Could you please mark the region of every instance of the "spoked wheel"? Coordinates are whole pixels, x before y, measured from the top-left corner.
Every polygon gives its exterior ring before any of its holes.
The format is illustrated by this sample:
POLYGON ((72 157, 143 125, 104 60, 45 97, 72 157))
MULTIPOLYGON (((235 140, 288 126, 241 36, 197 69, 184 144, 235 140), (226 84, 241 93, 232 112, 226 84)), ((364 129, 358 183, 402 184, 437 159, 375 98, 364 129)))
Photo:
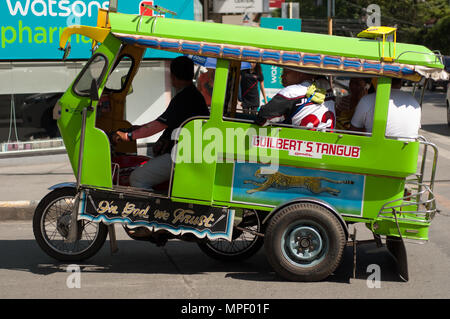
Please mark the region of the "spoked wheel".
POLYGON ((268 261, 276 272, 286 279, 293 281, 318 281, 326 278, 337 268, 340 263, 346 242, 345 232, 337 217, 320 205, 308 203, 301 203, 288 206, 280 210, 269 223, 265 236, 265 248, 268 261))
POLYGON ((33 219, 33 230, 35 238, 40 247, 50 256, 60 261, 82 261, 94 255, 103 245, 107 236, 107 227, 106 225, 83 220, 77 221, 77 239, 72 242, 67 241, 72 221, 72 217, 76 191, 74 188, 61 188, 53 191, 43 198, 37 207, 33 219))
POLYGON ((264 238, 253 233, 261 233, 262 229, 262 224, 259 214, 253 210, 244 210, 241 217, 236 214, 235 221, 235 225, 231 242, 224 239, 212 240, 208 240, 198 243, 200 249, 210 257, 216 259, 224 261, 236 261, 243 260, 252 256, 262 247, 263 239, 264 238))

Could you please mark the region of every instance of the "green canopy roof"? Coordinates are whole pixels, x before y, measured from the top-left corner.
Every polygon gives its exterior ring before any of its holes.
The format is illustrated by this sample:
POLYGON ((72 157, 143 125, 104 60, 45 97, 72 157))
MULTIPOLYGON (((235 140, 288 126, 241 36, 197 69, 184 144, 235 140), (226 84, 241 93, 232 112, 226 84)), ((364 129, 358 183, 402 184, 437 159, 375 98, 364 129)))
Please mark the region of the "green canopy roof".
MULTIPOLYGON (((381 61, 383 41, 377 40, 288 31, 205 22, 114 13, 110 13, 111 32, 125 41, 138 45, 181 53, 230 58, 231 59, 292 66, 370 73, 398 77, 406 77, 419 74, 421 67, 431 73, 430 68, 435 72, 439 72, 444 68, 437 55, 424 46, 401 43, 396 43, 395 51, 396 57, 393 63, 381 61)), ((385 57, 393 54, 394 42, 385 42, 384 47, 385 57)))

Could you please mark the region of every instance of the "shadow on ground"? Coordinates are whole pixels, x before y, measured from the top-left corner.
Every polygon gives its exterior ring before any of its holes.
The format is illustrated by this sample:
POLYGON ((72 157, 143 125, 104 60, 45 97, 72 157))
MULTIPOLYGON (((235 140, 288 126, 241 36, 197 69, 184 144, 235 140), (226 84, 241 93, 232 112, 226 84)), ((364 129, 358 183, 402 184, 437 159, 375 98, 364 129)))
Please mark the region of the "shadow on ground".
MULTIPOLYGON (((178 241, 170 241, 162 248, 146 242, 138 242, 130 240, 118 240, 119 252, 111 254, 108 241, 95 256, 84 262, 72 263, 78 265, 82 272, 105 274, 105 273, 142 274, 187 274, 225 273, 225 278, 230 278, 236 280, 267 282, 281 282, 285 280, 274 273, 267 261, 263 249, 247 260, 238 262, 223 262, 212 259, 202 253, 195 243, 190 243, 178 241)), ((67 272, 68 263, 57 262, 43 252, 34 240, 0 240, 2 255, 0 262, 0 269, 25 271, 44 276, 60 272, 67 272)), ((376 264, 383 270, 382 282, 402 282, 396 271, 396 263, 386 247, 377 248, 375 244, 365 244, 357 247, 357 257, 356 278, 366 280, 371 273, 367 271, 369 265, 376 264)), ((324 281, 348 284, 353 277, 353 247, 346 247, 344 252, 343 261, 333 274, 324 281)))

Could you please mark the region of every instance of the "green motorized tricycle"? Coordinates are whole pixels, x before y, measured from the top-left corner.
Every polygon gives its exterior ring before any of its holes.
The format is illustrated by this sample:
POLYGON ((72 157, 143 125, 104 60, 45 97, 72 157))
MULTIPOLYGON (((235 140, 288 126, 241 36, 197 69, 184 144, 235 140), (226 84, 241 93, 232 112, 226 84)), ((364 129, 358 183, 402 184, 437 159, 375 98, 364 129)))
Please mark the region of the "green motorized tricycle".
POLYGON ((316 281, 329 277, 341 262, 345 246, 356 238, 348 226, 358 223, 365 224, 379 245, 385 244, 397 259, 401 276, 408 280, 404 239, 427 241, 429 227, 436 211, 433 187, 437 157, 437 147, 422 137, 404 138, 385 136, 386 123, 392 77, 415 81, 441 73, 443 66, 439 57, 423 46, 383 41, 376 36, 372 39, 342 37, 126 14, 100 9, 98 27, 73 26, 66 29, 61 38, 61 48, 69 54, 68 40, 73 33, 91 37, 95 45, 94 54, 56 105, 54 112, 76 179, 76 184, 56 185, 37 207, 33 223, 36 240, 45 253, 61 261, 79 261, 93 256, 102 247, 108 235, 115 248, 115 226, 119 223, 132 238, 162 245, 170 239, 195 241, 207 255, 222 260, 240 260, 252 256, 263 246, 270 265, 281 277, 295 281, 316 281), (174 163, 169 183, 151 191, 130 187, 127 180, 130 170, 150 159, 137 154, 136 141, 111 144, 109 136, 119 129, 132 127, 125 119, 125 102, 140 63, 147 48, 217 59, 209 117, 196 117, 185 121, 174 137, 178 142, 172 151, 174 163), (243 114, 237 106, 240 69, 243 61, 286 67, 329 77, 360 77, 377 78, 376 102, 372 133, 333 129, 319 130, 287 124, 273 124, 263 127, 257 125, 250 114, 243 114), (426 157, 430 150, 434 152, 429 182, 425 183, 426 157), (133 230, 142 226, 150 231, 147 237, 135 238, 133 230), (127 66, 120 80, 113 80, 117 66, 127 66), (108 100, 108 110, 99 111, 104 100, 108 100))

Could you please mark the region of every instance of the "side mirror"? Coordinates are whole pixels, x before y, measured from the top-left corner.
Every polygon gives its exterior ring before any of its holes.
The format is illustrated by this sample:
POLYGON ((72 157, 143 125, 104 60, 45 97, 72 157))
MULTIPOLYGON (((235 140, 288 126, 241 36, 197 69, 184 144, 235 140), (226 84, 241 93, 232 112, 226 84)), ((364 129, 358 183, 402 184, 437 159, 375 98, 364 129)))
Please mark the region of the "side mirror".
POLYGON ((68 42, 64 50, 64 52, 62 60, 65 61, 69 55, 71 51, 71 47, 70 42, 68 42))
POLYGON ((91 83, 90 94, 91 101, 98 101, 99 99, 97 83, 95 79, 93 79, 91 83))
POLYGON ((118 6, 118 0, 110 0, 109 5, 109 11, 112 12, 117 12, 118 6))

